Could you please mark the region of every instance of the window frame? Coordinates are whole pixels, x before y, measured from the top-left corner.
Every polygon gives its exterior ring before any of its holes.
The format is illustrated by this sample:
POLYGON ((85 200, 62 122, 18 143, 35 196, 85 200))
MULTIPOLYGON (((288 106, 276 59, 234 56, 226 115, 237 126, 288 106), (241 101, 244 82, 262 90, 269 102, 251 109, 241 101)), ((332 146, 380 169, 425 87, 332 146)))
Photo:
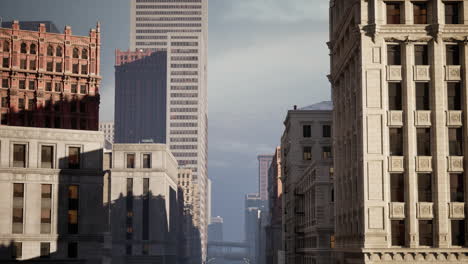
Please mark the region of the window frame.
POLYGON ((44 168, 42 165, 42 160, 43 162, 42 156, 43 158, 42 152, 42 148, 45 147, 50 147, 52 148, 51 161, 51 168, 48 169, 52 169, 56 168, 56 144, 44 143, 39 143, 38 154, 38 162, 39 166, 38 167, 46 169, 49 167, 44 168))
POLYGON ((81 145, 66 145, 66 150, 67 164, 66 168, 69 169, 82 169, 83 167, 82 165, 83 161, 82 157, 83 151, 83 146, 81 145), (73 165, 71 168, 70 163, 70 148, 77 148, 79 149, 78 162, 78 166, 75 168, 73 165))
POLYGON ((132 152, 127 152, 129 153, 125 153, 125 169, 136 169, 136 153, 132 152), (132 155, 133 155, 133 167, 129 167, 129 156, 132 155))
POLYGON ((11 141, 10 151, 11 155, 10 156, 10 167, 15 168, 28 168, 29 166, 29 144, 28 142, 14 141, 12 143, 11 141), (17 167, 13 164, 15 164, 14 151, 15 145, 22 145, 25 147, 24 156, 24 167, 17 167))

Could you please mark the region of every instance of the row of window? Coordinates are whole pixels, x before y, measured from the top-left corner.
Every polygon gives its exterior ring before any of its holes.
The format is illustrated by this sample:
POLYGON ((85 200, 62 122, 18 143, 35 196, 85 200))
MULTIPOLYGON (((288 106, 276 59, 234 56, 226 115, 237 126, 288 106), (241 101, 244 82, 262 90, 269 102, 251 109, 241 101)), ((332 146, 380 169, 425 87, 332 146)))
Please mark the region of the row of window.
POLYGON ((137 16, 136 21, 200 21, 203 19, 200 17, 138 17, 137 16))
MULTIPOLYGON (((322 149, 322 157, 320 157, 324 160, 327 160, 333 158, 332 154, 332 150, 331 146, 323 146, 322 149)), ((312 147, 310 146, 304 146, 303 149, 303 160, 312 160, 312 147)))
POLYGON ((201 29, 163 29, 165 30, 157 29, 137 29, 136 32, 137 33, 141 34, 162 33, 166 34, 167 33, 201 33, 201 29))
POLYGON ((198 123, 189 123, 183 122, 179 122, 177 123, 170 123, 170 127, 198 127, 198 123))
POLYGON ((198 86, 194 85, 172 85, 171 88, 171 90, 198 90, 198 86))
MULTIPOLYGON (((445 54, 446 60, 446 65, 460 65, 461 61, 460 52, 460 46, 455 44, 446 44, 445 54)), ((402 65, 402 58, 401 45, 389 44, 387 47, 387 65, 402 65)), ((429 54, 428 45, 414 45, 414 61, 415 65, 429 65, 428 54, 429 54)))
POLYGON ((136 26, 137 28, 146 27, 154 27, 158 28, 171 27, 177 27, 181 28, 188 27, 202 27, 202 24, 200 23, 137 23, 136 26))
MULTIPOLYGON (((135 163, 136 154, 134 153, 127 153, 126 156, 126 168, 131 169, 132 169, 136 168, 135 163)), ((141 157, 142 157, 142 168, 143 168, 147 169, 152 168, 151 159, 152 155, 148 153, 144 153, 141 157)))
POLYGON ((203 13, 200 11, 138 11, 137 10, 136 15, 200 15, 203 13))
MULTIPOLYGON (((11 252, 11 258, 14 259, 21 259, 22 257, 23 247, 23 243, 21 242, 14 242, 12 243, 11 252)), ((70 258, 77 258, 78 256, 78 243, 76 242, 68 242, 67 249, 67 257, 70 258)), ((40 258, 49 258, 51 253, 51 247, 50 242, 41 242, 40 245, 40 258)))
MULTIPOLYGON (((64 70, 63 64, 64 63, 60 62, 46 61, 46 71, 51 72, 57 72, 62 73, 64 70)), ((72 64, 72 73, 75 74, 80 74, 87 75, 89 71, 88 70, 88 64, 83 64, 76 63, 72 64)), ((30 60, 28 66, 28 61, 25 59, 21 59, 20 62, 20 69, 25 70, 37 70, 37 65, 36 60, 30 60)), ((2 61, 2 67, 5 68, 9 68, 10 66, 10 58, 3 58, 2 61)))
POLYGON ((172 55, 171 60, 176 61, 198 61, 198 56, 173 56, 172 55))
MULTIPOLYGON (((21 43, 20 48, 20 53, 25 54, 37 54, 37 45, 33 43, 29 45, 25 43, 21 43)), ((54 48, 51 44, 47 48, 47 56, 51 56, 62 57, 63 55, 63 49, 60 45, 54 48)), ((73 48, 72 55, 73 59, 74 58, 88 59, 88 49, 81 49, 77 48, 73 48)), ((6 40, 3 43, 3 51, 6 52, 10 52, 10 42, 6 40)))
POLYGON ((180 138, 176 137, 178 138, 172 138, 171 137, 170 142, 198 142, 198 138, 194 137, 196 138, 180 138))
POLYGON ((194 100, 171 100, 171 104, 174 105, 198 105, 198 101, 194 100))
POLYGON ((203 7, 200 5, 136 5, 136 9, 200 9, 203 7))
MULTIPOLYGON (((332 131, 331 130, 331 126, 329 125, 323 125, 322 128, 322 137, 325 138, 330 138, 331 136, 332 131)), ((306 138, 311 138, 312 136, 312 126, 310 125, 303 125, 303 137, 306 138)))
MULTIPOLYGON (((29 164, 28 159, 28 144, 13 144, 13 149, 12 166, 18 168, 28 168, 29 164)), ((49 145, 40 145, 40 168, 47 168, 49 169, 58 168, 58 167, 55 161, 55 146, 49 145)), ((67 168, 72 169, 80 169, 81 165, 81 147, 70 146, 68 149, 67 164, 67 168)))
POLYGON ((171 75, 173 76, 194 75, 198 75, 198 71, 171 71, 171 75))
POLYGON ((176 113, 183 112, 188 113, 197 112, 198 110, 198 108, 171 108, 170 111, 172 113, 176 113))
MULTIPOLYGON (((34 80, 19 80, 18 83, 18 88, 21 89, 25 90, 27 89, 32 90, 36 90, 37 86, 36 85, 36 81, 34 80)), ((59 82, 46 82, 45 85, 45 91, 49 91, 62 92, 63 90, 63 83, 59 82)), ((87 94, 87 86, 86 84, 82 84, 78 86, 78 84, 71 84, 70 88, 70 92, 73 93, 87 94)), ((9 79, 2 79, 2 83, 1 81, 2 88, 10 88, 9 81, 9 79)))
POLYGON ((171 82, 174 83, 198 83, 198 78, 171 78, 171 82))
POLYGON ((198 49, 171 49, 171 52, 174 54, 183 54, 198 53, 198 49))
MULTIPOLYGON (((445 20, 445 24, 461 24, 462 22, 461 17, 462 19, 463 9, 462 2, 454 1, 444 1, 445 20)), ((398 2, 386 2, 386 12, 387 24, 404 24, 405 17, 404 12, 404 1, 398 2)), ((413 24, 428 24, 431 18, 429 11, 429 2, 416 1, 411 3, 413 6, 413 24)))
POLYGON ((198 64, 189 64, 187 63, 183 64, 177 63, 179 64, 171 64, 171 67, 174 68, 198 68, 198 64))

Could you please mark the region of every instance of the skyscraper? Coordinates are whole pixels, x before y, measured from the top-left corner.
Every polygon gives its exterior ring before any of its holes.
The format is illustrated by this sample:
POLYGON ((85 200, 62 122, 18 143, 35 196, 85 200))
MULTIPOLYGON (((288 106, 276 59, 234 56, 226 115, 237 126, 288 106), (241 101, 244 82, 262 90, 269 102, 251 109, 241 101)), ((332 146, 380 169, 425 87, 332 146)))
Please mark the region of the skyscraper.
POLYGON ((336 237, 336 263, 424 263, 430 261, 438 263, 462 263, 468 260, 467 238, 466 203, 468 196, 466 189, 466 159, 468 130, 464 126, 468 123, 467 85, 468 23, 466 19, 468 14, 467 1, 383 1, 347 0, 330 2, 330 27, 331 71, 330 80, 333 88, 334 118, 336 237))
POLYGON ((270 166, 273 159, 273 155, 258 155, 257 160, 258 158, 258 173, 259 187, 259 191, 260 199, 264 201, 268 201, 268 171, 270 166))
POLYGON ((145 0, 131 0, 130 43, 130 50, 143 49, 161 49, 167 51, 167 68, 168 74, 167 91, 167 141, 173 154, 177 159, 180 165, 192 169, 194 178, 198 183, 200 190, 200 206, 202 246, 204 260, 206 255, 207 229, 208 218, 207 205, 207 187, 208 183, 207 166, 207 85, 208 23, 208 0, 179 0, 167 1, 145 0))

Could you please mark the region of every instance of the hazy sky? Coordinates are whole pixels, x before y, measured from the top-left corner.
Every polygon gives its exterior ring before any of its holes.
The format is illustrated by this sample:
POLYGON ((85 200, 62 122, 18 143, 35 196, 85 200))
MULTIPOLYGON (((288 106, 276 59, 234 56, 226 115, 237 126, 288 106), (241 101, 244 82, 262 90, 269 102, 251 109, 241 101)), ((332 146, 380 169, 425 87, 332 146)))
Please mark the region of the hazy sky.
MULTIPOLYGON (((330 90, 327 78, 329 59, 326 44, 328 37, 328 0, 210 0, 209 9, 209 157, 209 176, 213 182, 213 216, 219 215, 225 218, 224 233, 227 240, 243 240, 244 194, 258 191, 257 154, 273 154, 275 147, 279 145, 286 113, 294 105, 304 106, 324 100, 329 100, 330 90)), ((113 120, 114 72, 114 52, 116 48, 127 49, 129 45, 129 0, 0 0, 0 15, 4 21, 15 19, 22 20, 52 20, 61 31, 65 25, 71 25, 74 34, 87 35, 90 28, 95 27, 96 21, 102 21, 102 55, 101 66, 103 81, 101 92, 101 120, 113 120)))

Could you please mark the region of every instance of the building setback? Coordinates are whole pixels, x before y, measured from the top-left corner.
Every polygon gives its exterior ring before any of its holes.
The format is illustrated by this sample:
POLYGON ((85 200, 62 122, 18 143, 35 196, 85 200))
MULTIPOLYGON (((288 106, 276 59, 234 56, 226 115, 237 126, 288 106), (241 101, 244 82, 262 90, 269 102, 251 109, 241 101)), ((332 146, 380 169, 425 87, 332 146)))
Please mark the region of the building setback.
POLYGON ((98 130, 98 126, 100 74, 100 50, 101 40, 99 23, 95 29, 91 29, 89 36, 73 36, 71 27, 66 26, 63 34, 58 32, 53 24, 49 22, 23 22, 14 21, 2 23, 0 30, 0 112, 1 125, 90 130, 98 130), (20 25, 24 26, 26 30, 22 29, 20 25))
POLYGON ((330 16, 331 83, 333 88, 334 118, 336 209, 336 263, 425 263, 432 261, 439 263, 468 263, 466 204, 468 198, 466 168, 467 139, 468 131, 465 127, 468 121, 467 87, 468 17, 467 1, 331 1, 330 16))
POLYGON ((150 50, 128 51, 124 51, 116 50, 115 83, 115 143, 159 143, 166 144, 167 94, 167 53, 164 51, 158 51, 154 52, 150 50))

